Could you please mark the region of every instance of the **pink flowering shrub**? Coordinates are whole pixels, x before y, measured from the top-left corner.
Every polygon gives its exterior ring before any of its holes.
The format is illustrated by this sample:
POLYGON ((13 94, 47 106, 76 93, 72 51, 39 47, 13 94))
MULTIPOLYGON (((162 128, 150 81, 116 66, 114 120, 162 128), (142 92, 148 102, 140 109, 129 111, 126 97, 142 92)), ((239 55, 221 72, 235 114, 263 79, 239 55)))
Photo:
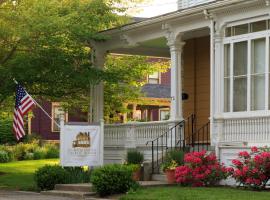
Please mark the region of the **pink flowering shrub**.
POLYGON ((185 164, 182 166, 177 167, 175 172, 176 182, 182 185, 200 186, 204 186, 215 185, 221 180, 227 178, 230 169, 226 168, 224 165, 219 163, 214 153, 209 154, 208 155, 206 151, 203 151, 199 152, 195 152, 186 154, 184 158, 185 164))
POLYGON ((268 148, 263 148, 259 149, 256 147, 252 147, 251 149, 251 153, 247 152, 248 151, 239 152, 238 157, 238 159, 236 159, 232 160, 232 162, 234 169, 231 173, 232 177, 238 182, 240 186, 243 186, 255 189, 264 189, 266 185, 266 184, 270 178, 270 152, 268 148))

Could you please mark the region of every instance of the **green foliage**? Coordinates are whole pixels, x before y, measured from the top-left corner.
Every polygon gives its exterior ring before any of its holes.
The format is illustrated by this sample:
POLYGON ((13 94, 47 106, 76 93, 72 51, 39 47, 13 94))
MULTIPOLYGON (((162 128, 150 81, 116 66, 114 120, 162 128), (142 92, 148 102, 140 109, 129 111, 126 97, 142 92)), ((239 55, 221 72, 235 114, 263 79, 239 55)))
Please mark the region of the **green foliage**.
POLYGON ((47 152, 46 153, 46 158, 59 158, 59 148, 54 144, 48 143, 44 145, 44 149, 45 148, 47 152))
POLYGON ((64 168, 69 174, 68 184, 69 183, 88 183, 90 182, 91 170, 87 169, 85 169, 82 167, 64 167, 64 168))
POLYGON ((94 170, 91 176, 91 182, 100 196, 104 196, 112 194, 125 193, 135 185, 136 185, 135 181, 132 178, 132 170, 129 166, 125 165, 113 164, 112 165, 108 165, 98 168, 94 170))
POLYGON ((131 150, 127 152, 127 160, 126 158, 127 164, 142 164, 144 160, 144 155, 140 152, 136 150, 131 150))
POLYGON ((10 161, 10 159, 9 155, 6 151, 0 150, 0 163, 5 163, 10 161))
POLYGON ((40 188, 42 190, 50 190, 54 189, 55 184, 63 184, 68 182, 69 177, 69 173, 64 169, 60 166, 56 165, 53 166, 49 165, 45 165, 45 166, 40 168, 35 172, 34 179, 39 189, 40 188))
POLYGON ((184 164, 184 158, 185 152, 181 150, 176 149, 174 150, 168 151, 165 157, 165 158, 164 162, 163 162, 161 167, 164 172, 167 169, 175 168, 176 167, 184 164))
POLYGON ((34 160, 45 159, 47 154, 47 150, 43 147, 39 147, 41 148, 36 149, 33 154, 33 158, 34 160))
POLYGON ((16 143, 16 139, 12 131, 12 119, 8 118, 9 117, 3 118, 0 117, 0 144, 12 144, 16 143))
POLYGON ((59 98, 72 99, 76 97, 79 99, 84 98, 89 89, 89 85, 94 85, 104 78, 104 73, 100 70, 96 69, 91 61, 92 50, 90 47, 92 41, 104 41, 107 37, 101 34, 100 31, 118 26, 127 23, 128 19, 125 15, 118 15, 125 12, 126 8, 115 6, 115 3, 129 2, 134 2, 134 0, 91 0, 87 1, 77 0, 16 0, 14 1, 5 1, 5 3, 0 3, 0 44, 1 48, 0 53, 0 105, 2 105, 4 100, 13 95, 15 84, 11 81, 14 77, 28 89, 29 93, 50 98, 59 98))
POLYGON ((165 72, 169 67, 169 63, 162 60, 157 60, 154 62, 150 62, 148 57, 143 56, 108 56, 105 65, 105 70, 106 74, 109 78, 105 80, 104 95, 104 109, 105 121, 108 123, 112 123, 120 120, 119 113, 127 113, 131 111, 125 105, 131 102, 136 102, 142 104, 144 103, 138 101, 139 97, 145 96, 141 92, 142 86, 146 83, 146 79, 147 75, 151 74, 157 71, 161 72, 165 72))
POLYGON ((28 143, 24 143, 22 142, 12 146, 4 145, 0 146, 0 150, 6 151, 11 159, 9 160, 35 160, 47 158, 59 158, 59 148, 58 146, 54 144, 48 143, 44 145, 40 145, 40 141, 32 138, 32 142, 28 143))

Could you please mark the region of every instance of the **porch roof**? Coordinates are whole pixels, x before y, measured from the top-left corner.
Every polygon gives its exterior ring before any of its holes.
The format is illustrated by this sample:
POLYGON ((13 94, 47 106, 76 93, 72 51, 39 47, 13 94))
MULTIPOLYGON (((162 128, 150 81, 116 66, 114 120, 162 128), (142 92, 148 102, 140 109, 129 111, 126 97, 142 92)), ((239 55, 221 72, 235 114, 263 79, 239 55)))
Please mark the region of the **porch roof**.
POLYGON ((210 34, 209 29, 211 19, 209 18, 209 14, 217 14, 224 13, 241 8, 243 5, 247 6, 255 4, 262 4, 265 0, 219 0, 208 3, 202 4, 188 8, 183 9, 162 15, 135 22, 111 29, 105 30, 99 33, 109 36, 108 40, 101 42, 93 42, 95 47, 95 45, 104 50, 112 53, 146 55, 151 56, 170 57, 170 53, 167 44, 166 36, 168 35, 168 31, 177 33, 183 33, 182 40, 208 35, 210 34))

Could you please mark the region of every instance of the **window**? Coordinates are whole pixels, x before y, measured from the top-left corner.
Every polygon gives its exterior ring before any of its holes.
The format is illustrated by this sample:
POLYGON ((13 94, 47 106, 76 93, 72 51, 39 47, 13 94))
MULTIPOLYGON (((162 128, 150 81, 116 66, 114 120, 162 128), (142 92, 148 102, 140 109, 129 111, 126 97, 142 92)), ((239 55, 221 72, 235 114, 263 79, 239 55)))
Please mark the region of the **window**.
POLYGON ((164 120, 168 120, 170 117, 170 113, 169 109, 160 109, 159 112, 159 119, 160 121, 164 120))
POLYGON ((233 36, 224 40, 224 112, 238 112, 249 111, 270 110, 270 100, 269 96, 270 92, 270 85, 269 62, 270 52, 269 45, 270 30, 259 34, 256 32, 267 29, 269 21, 262 21, 250 23, 248 28, 250 35, 243 37, 239 37, 236 35, 247 33, 247 26, 241 25, 230 28, 226 30, 225 35, 233 34, 233 36))
POLYGON ((159 84, 160 82, 159 81, 160 77, 159 72, 154 72, 154 73, 148 76, 148 83, 151 84, 159 84))
POLYGON ((61 115, 64 115, 65 123, 67 120, 67 114, 60 105, 59 103, 52 103, 52 117, 53 119, 51 123, 52 131, 53 132, 60 132, 60 128, 55 124, 56 121, 59 125, 60 123, 61 115))
POLYGON ((245 24, 233 26, 231 27, 227 27, 225 30, 225 36, 228 37, 240 35, 262 31, 264 31, 268 29, 270 29, 270 20, 261 20, 263 21, 259 21, 245 24))

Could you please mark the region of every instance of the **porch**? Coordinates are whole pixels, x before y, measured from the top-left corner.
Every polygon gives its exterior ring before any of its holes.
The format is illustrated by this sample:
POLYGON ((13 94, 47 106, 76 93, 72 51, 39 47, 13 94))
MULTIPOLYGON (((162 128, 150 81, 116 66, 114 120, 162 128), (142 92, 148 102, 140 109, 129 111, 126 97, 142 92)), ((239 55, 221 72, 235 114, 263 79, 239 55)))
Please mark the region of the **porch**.
MULTIPOLYGON (((162 122, 133 123, 105 126, 105 148, 136 148, 140 150, 147 149, 145 155, 148 160, 150 154, 153 160, 158 160, 159 152, 169 148, 168 144, 192 147, 196 144, 211 143, 222 162, 234 154, 222 150, 225 149, 244 148, 256 145, 262 146, 270 142, 270 109, 269 86, 270 81, 269 70, 269 46, 270 29, 269 4, 262 0, 239 1, 233 0, 227 1, 218 1, 205 5, 198 6, 165 15, 103 32, 111 39, 99 44, 93 42, 93 47, 96 51, 96 58, 97 66, 102 67, 104 62, 104 58, 107 53, 130 54, 166 57, 171 58, 171 99, 170 120, 162 122), (192 131, 187 131, 189 118, 193 113, 196 119, 192 126, 192 131), (157 154, 149 153, 153 143, 156 149, 157 154), (187 93, 189 97, 187 100, 182 100, 182 93, 187 93), (169 141, 164 146, 164 140, 169 141)), ((103 108, 102 83, 95 90, 95 101, 93 106, 94 114, 94 121, 98 121, 103 118, 102 112, 103 108)), ((196 146, 204 148, 201 144, 196 146)), ((108 153, 108 158, 112 157, 108 153)))

